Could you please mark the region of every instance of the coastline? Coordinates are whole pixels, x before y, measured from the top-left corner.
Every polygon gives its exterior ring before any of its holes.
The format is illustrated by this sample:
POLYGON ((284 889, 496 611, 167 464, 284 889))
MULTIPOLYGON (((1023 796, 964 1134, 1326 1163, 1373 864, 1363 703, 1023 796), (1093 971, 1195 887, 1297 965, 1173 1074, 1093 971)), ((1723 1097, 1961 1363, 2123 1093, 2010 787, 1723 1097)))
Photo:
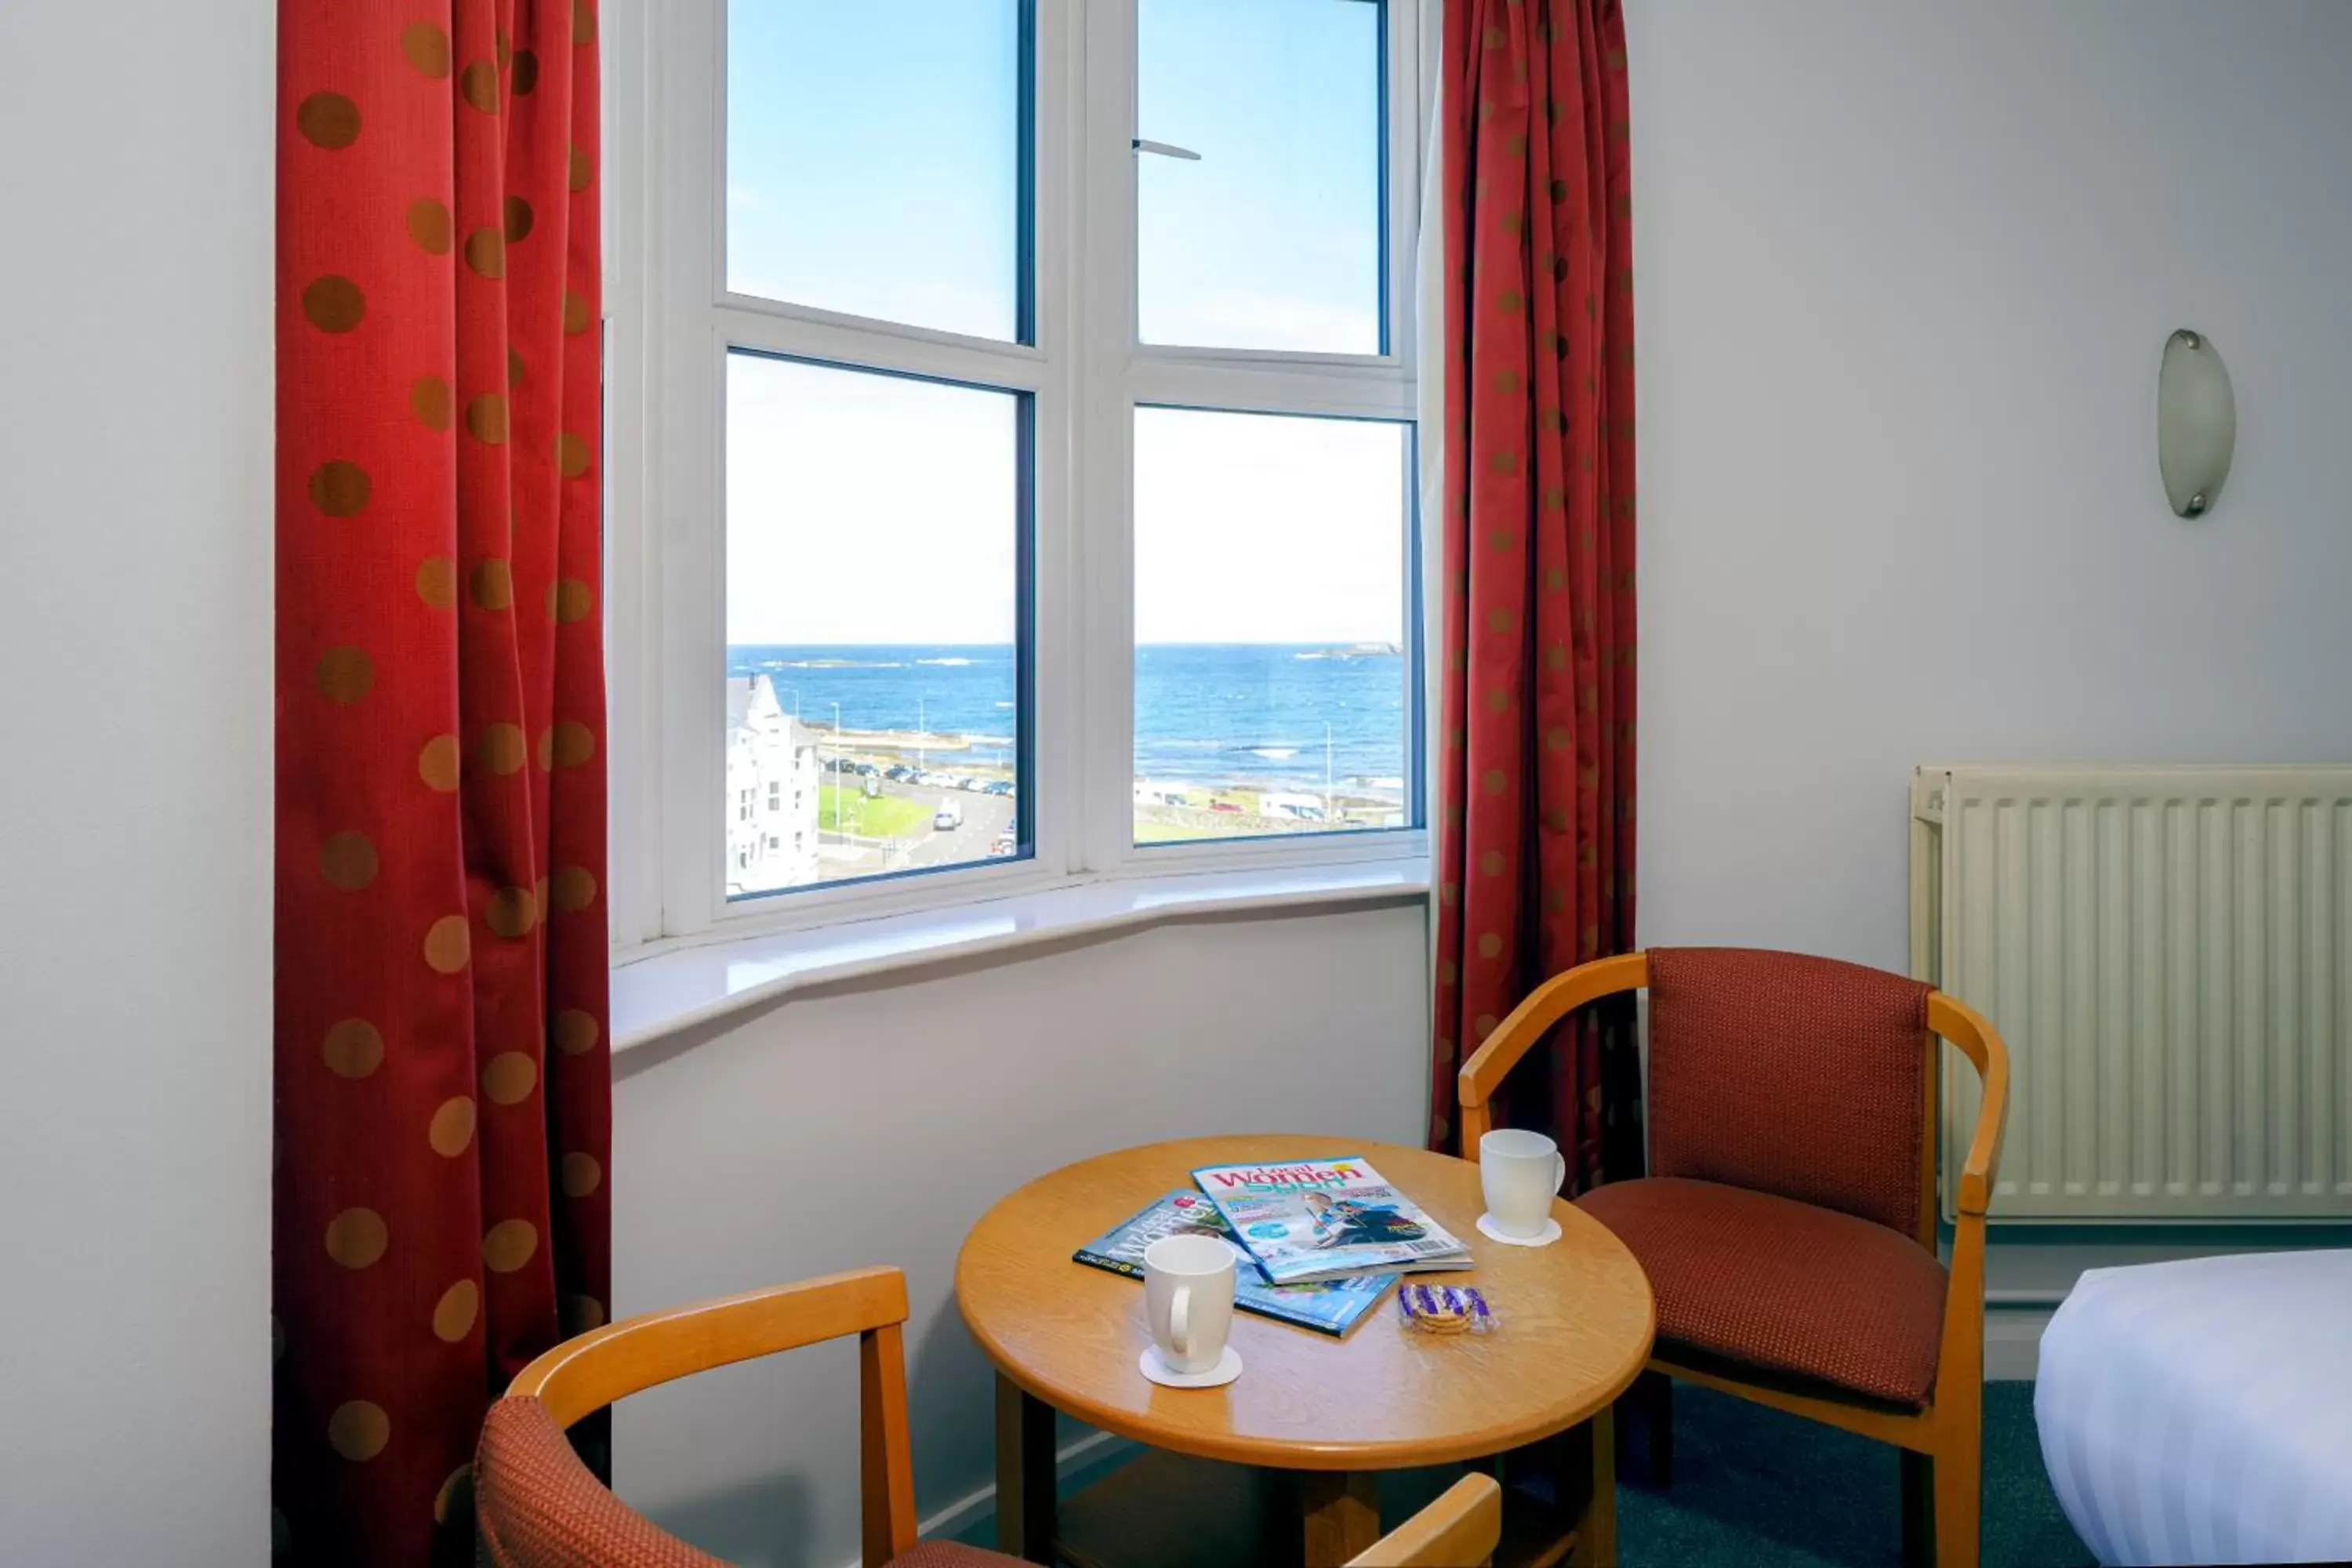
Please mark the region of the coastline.
MULTIPOLYGON (((1139 843, 1400 827, 1411 822, 1406 742, 1411 659, 1399 643, 1361 641, 1288 644, 1139 644, 1133 657, 1132 820, 1139 843)), ((823 780, 940 807, 975 796, 1003 801, 1015 776, 1024 673, 1013 645, 730 645, 729 679, 765 684, 805 745, 814 745, 823 780)))
MULTIPOLYGON (((1404 792, 1377 793, 1351 780, 1325 790, 1319 782, 1258 775, 1211 779, 1191 778, 1138 779, 1135 787, 1135 816, 1139 843, 1224 837, 1404 826, 1404 792)), ((974 737, 944 731, 867 731, 803 722, 802 727, 815 746, 823 764, 836 757, 881 769, 908 765, 985 784, 1016 780, 1011 762, 973 755, 980 745, 999 752, 1009 751, 995 737, 974 737)))

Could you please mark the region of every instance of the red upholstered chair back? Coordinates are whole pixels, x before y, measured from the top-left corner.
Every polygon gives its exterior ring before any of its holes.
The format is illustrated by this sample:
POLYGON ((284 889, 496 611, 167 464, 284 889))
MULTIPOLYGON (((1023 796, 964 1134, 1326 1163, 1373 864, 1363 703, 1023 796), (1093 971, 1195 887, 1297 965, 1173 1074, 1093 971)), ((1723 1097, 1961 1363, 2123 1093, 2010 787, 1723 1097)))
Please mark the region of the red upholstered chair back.
POLYGON ((995 1554, 918 1538, 904 1373, 903 1329, 909 1309, 903 1274, 895 1268, 868 1268, 635 1316, 590 1331, 545 1352, 516 1375, 506 1396, 491 1406, 477 1452, 473 1479, 481 1560, 498 1568, 723 1568, 722 1564, 635 1513, 602 1486, 572 1453, 563 1429, 619 1399, 695 1373, 853 1335, 858 1347, 863 1561, 866 1565, 1009 1563, 995 1554))
POLYGON ((535 1397, 509 1395, 492 1404, 477 1452, 475 1485, 480 1557, 492 1568, 723 1568, 725 1563, 669 1534, 623 1503, 589 1471, 546 1406, 535 1397))
POLYGON ((1648 1111, 1651 1173, 1705 1180, 1770 1194, 1847 1213, 1916 1237, 1921 1222, 1929 986, 1874 969, 1817 957, 1758 949, 1649 949, 1648 1111))

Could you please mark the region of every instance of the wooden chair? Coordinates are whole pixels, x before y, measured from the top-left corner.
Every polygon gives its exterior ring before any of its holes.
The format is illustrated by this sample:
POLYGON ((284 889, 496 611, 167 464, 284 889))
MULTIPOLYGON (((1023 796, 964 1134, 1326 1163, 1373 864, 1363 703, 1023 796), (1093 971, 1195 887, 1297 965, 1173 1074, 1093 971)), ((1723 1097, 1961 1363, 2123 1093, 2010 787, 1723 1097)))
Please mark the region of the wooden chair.
POLYGON ((1499 1544, 1502 1526, 1502 1500, 1499 1484, 1490 1476, 1471 1473, 1461 1479, 1404 1523, 1349 1561, 1345 1568, 1486 1568, 1499 1544))
MULTIPOLYGON (((1528 1049, 1570 1013, 1600 998, 1647 987, 1650 1177, 1597 1187, 1577 1201, 1624 1239, 1650 1274, 1660 1318, 1648 1378, 1693 1382, 1890 1443, 1901 1450, 1906 1559, 1969 1568, 1979 1562, 1985 1216, 2006 1115, 2007 1054, 1995 1030, 1971 1008, 1917 982, 1835 961, 1750 950, 1658 950, 1587 963, 1541 984, 1488 1036, 1458 1075, 1463 1156, 1475 1162, 1497 1087, 1528 1049), (1937 1262, 1937 1036, 1959 1047, 1983 1079, 1982 1108, 1956 1192, 1957 1222, 1948 1269, 1937 1262)), ((1612 1443, 1593 1443, 1596 1496, 1614 1489, 1612 1443)), ((1654 1437, 1668 1436, 1662 1398, 1654 1437)))
POLYGON ((870 1568, 1003 1568, 1017 1560, 950 1542, 917 1540, 901 1327, 909 1313, 904 1279, 896 1268, 872 1268, 647 1314, 594 1330, 558 1345, 525 1367, 489 1412, 474 1465, 478 1526, 486 1560, 496 1568, 724 1568, 722 1563, 655 1526, 604 1489, 573 1453, 563 1429, 619 1398, 688 1374, 854 1334, 859 1337, 864 1563, 870 1568))

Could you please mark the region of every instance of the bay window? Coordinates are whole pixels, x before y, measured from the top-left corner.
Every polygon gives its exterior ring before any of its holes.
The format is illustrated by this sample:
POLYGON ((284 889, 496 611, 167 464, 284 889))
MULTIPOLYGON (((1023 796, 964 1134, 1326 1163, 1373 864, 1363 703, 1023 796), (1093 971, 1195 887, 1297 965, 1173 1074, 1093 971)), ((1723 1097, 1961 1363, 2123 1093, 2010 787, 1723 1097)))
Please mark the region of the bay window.
POLYGON ((607 0, 610 140, 638 151, 608 172, 609 637, 614 688, 615 946, 1009 895, 1076 879, 1423 855, 1412 292, 1423 0, 908 0, 883 8, 809 0, 607 0))

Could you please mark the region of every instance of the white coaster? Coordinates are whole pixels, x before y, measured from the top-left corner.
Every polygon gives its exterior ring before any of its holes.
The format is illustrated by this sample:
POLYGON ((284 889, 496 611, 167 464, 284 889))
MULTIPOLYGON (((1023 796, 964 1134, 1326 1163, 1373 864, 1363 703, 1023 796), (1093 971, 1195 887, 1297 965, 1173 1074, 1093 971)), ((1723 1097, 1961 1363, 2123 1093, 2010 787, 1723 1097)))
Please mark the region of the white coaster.
POLYGON ((1490 1215, 1481 1214, 1475 1225, 1482 1235, 1492 1240, 1507 1245, 1526 1247, 1541 1247, 1559 1240, 1564 1232, 1556 1217, 1547 1216, 1545 1229, 1537 1236, 1522 1237, 1505 1234, 1492 1223, 1490 1215))
POLYGON ((1213 1388, 1230 1384, 1241 1374, 1243 1363, 1236 1351, 1229 1343, 1224 1349, 1217 1363, 1206 1372, 1192 1373, 1176 1372, 1165 1366, 1156 1346, 1147 1344, 1139 1360, 1139 1369, 1149 1381, 1160 1385, 1177 1388, 1213 1388))

